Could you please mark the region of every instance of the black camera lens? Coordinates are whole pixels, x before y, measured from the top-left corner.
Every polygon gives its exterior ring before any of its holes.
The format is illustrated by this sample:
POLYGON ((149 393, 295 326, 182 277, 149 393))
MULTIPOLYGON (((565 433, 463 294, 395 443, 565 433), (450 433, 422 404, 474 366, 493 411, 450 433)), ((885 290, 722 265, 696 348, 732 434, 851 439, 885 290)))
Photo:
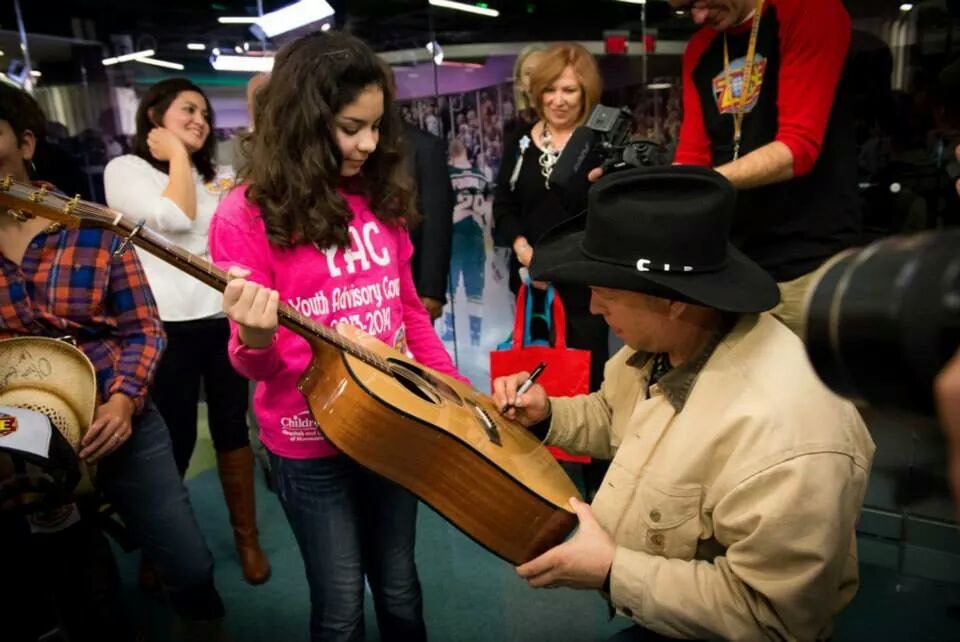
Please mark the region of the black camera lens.
POLYGON ((823 381, 840 395, 876 406, 930 415, 934 414, 933 380, 960 345, 960 229, 881 240, 865 248, 844 253, 823 267, 807 299, 804 338, 812 364, 823 381))

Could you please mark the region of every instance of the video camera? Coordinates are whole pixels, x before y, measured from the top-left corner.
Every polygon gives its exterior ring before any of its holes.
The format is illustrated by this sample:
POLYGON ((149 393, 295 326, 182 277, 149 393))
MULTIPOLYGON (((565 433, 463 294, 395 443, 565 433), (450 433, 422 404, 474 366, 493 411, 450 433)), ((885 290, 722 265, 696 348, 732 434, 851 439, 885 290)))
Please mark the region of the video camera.
POLYGON ((549 178, 549 186, 561 193, 566 201, 576 203, 578 212, 586 207, 586 194, 589 187, 588 173, 599 166, 605 174, 627 168, 662 165, 665 161, 662 147, 652 140, 630 140, 632 116, 630 109, 597 105, 584 125, 575 130, 563 150, 549 178))
POLYGON ((934 379, 960 346, 960 228, 884 239, 863 248, 846 252, 834 258, 820 270, 806 302, 804 339, 811 362, 821 379, 837 394, 881 408, 893 409, 933 416, 935 412, 934 379))

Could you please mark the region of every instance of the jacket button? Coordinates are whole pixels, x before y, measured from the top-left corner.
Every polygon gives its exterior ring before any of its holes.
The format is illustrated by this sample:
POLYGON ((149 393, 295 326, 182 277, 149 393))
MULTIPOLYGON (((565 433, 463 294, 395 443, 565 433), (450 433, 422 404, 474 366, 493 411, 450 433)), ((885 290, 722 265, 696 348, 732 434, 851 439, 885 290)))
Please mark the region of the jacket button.
POLYGON ((651 536, 651 542, 654 546, 659 547, 663 547, 665 539, 662 533, 656 533, 651 536))
POLYGON ((629 607, 624 607, 622 610, 624 614, 628 617, 632 618, 633 616, 633 612, 631 608, 629 607))
POLYGON ((661 519, 661 513, 657 509, 654 509, 650 512, 649 516, 651 520, 655 523, 659 522, 661 519))

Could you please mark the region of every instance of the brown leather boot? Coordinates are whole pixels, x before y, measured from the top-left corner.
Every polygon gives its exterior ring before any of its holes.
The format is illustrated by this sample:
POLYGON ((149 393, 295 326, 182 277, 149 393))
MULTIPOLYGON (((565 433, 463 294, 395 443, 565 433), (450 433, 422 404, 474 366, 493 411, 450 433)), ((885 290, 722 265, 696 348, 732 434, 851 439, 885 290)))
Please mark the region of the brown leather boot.
POLYGON ((256 522, 254 485, 253 480, 254 457, 250 447, 246 446, 226 453, 218 453, 217 458, 219 473, 234 533, 235 543, 245 579, 249 584, 261 584, 269 578, 271 570, 268 560, 260 547, 256 522))

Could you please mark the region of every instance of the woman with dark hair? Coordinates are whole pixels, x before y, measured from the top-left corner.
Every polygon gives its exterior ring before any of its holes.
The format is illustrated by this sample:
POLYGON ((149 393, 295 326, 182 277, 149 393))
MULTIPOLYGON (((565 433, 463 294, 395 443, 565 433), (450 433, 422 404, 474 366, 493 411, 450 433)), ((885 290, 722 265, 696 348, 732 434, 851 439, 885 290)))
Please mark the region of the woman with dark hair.
POLYGON ((278 302, 282 300, 319 324, 351 323, 439 371, 458 376, 433 327, 417 293, 411 270, 412 245, 407 230, 417 217, 413 203, 412 183, 399 146, 401 130, 387 69, 368 46, 351 35, 321 31, 288 44, 277 55, 271 77, 258 96, 254 128, 243 149, 249 159, 242 183, 219 206, 210 229, 211 254, 218 264, 229 269, 232 278, 224 294, 224 309, 231 322, 230 356, 238 371, 257 382, 254 406, 278 495, 304 558, 311 599, 311 640, 363 640, 364 577, 372 589, 381 639, 415 642, 426 638, 421 591, 414 559, 417 500, 404 489, 358 466, 326 441, 296 384, 313 357, 308 341, 285 328, 278 329, 278 302))
MULTIPOLYGON (((171 432, 177 466, 183 477, 196 444, 199 396, 202 383, 207 404, 209 425, 243 575, 251 585, 267 581, 271 569, 258 541, 253 480, 253 456, 249 441, 246 413, 248 405, 247 381, 232 368, 227 352, 229 325, 222 313, 221 295, 217 291, 146 252, 139 253, 169 338, 150 393, 171 432)), ((164 235, 172 243, 201 256, 208 256, 208 227, 222 195, 234 184, 231 178, 218 175, 214 167, 213 111, 203 91, 185 78, 159 82, 147 90, 137 111, 134 153, 111 160, 104 175, 107 204, 125 214, 144 220, 147 226, 164 235)), ((145 585, 151 584, 149 564, 144 564, 142 578, 145 585)))

